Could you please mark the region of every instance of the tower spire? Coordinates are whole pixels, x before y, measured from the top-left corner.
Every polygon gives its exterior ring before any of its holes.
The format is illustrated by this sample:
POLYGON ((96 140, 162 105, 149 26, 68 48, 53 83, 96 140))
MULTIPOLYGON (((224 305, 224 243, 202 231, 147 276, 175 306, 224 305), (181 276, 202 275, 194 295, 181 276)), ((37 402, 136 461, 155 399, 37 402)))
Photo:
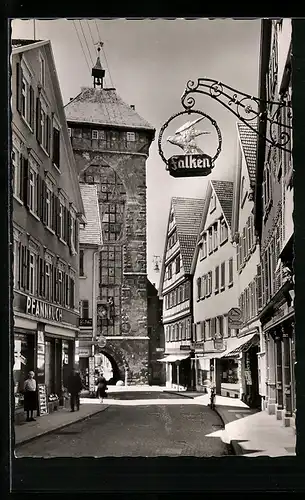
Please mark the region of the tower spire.
POLYGON ((105 75, 105 71, 102 67, 100 59, 100 51, 102 46, 103 48, 103 42, 98 42, 98 47, 97 49, 98 53, 97 60, 95 65, 92 69, 93 82, 94 88, 98 87, 103 88, 103 80, 105 75))

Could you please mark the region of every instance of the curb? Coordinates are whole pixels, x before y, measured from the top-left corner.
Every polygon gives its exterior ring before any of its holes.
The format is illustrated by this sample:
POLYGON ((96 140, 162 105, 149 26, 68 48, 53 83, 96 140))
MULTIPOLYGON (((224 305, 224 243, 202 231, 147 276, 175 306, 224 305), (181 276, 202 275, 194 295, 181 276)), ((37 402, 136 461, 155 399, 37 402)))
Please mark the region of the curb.
POLYGON ((100 409, 95 412, 88 415, 83 416, 78 419, 71 422, 65 423, 58 426, 54 428, 45 430, 34 436, 30 437, 18 442, 18 443, 14 442, 15 449, 22 445, 32 441, 48 434, 50 434, 56 431, 85 420, 97 414, 102 412, 108 408, 109 408, 109 405, 105 407, 100 409))
POLYGON ((232 450, 237 457, 237 455, 241 455, 243 454, 243 450, 236 440, 231 440, 226 430, 226 425, 225 420, 221 413, 217 408, 216 404, 215 406, 214 404, 214 411, 216 412, 220 419, 223 425, 224 429, 223 428, 224 431, 228 437, 229 446, 231 446, 232 450))
POLYGON ((182 390, 181 392, 166 390, 161 391, 164 393, 173 394, 174 394, 184 397, 191 399, 195 399, 194 396, 192 396, 185 394, 182 390))

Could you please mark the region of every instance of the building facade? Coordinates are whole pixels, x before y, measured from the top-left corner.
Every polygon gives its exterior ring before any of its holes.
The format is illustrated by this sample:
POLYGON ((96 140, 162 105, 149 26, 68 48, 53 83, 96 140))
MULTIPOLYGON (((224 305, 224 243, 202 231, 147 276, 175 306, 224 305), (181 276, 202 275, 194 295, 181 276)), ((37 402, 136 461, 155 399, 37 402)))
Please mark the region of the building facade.
POLYGON ((254 198, 257 142, 257 133, 244 124, 240 123, 237 126, 237 158, 233 205, 232 231, 236 249, 237 279, 237 289, 239 308, 242 313, 242 322, 237 335, 246 341, 239 355, 240 373, 240 398, 251 407, 261 408, 261 400, 265 399, 265 344, 262 337, 261 324, 258 316, 257 297, 257 273, 260 262, 260 253, 258 241, 255 234, 254 221, 254 198))
POLYGON ((93 88, 82 88, 80 94, 70 101, 65 108, 71 140, 81 182, 97 185, 103 240, 103 245, 99 255, 100 283, 97 307, 97 324, 98 336, 103 338, 102 343, 96 345, 96 354, 105 354, 118 372, 121 380, 127 379, 129 383, 148 383, 148 362, 149 340, 147 330, 147 305, 146 224, 146 163, 151 143, 154 138, 154 128, 136 113, 134 106, 129 106, 123 102, 114 89, 103 87, 104 72, 98 58, 96 66, 93 70, 94 84, 93 88))
POLYGON ((14 367, 15 419, 19 418, 18 408, 22 408, 22 394, 23 382, 30 370, 34 370, 38 385, 40 414, 50 411, 55 400, 58 405, 64 403, 63 394, 69 372, 74 365, 75 343, 78 332, 78 248, 79 222, 84 222, 83 209, 73 152, 70 143, 63 105, 50 42, 22 40, 12 40, 11 81, 12 141, 13 240, 14 346, 14 367))
POLYGON ((165 342, 164 329, 162 321, 162 317, 163 305, 162 300, 159 298, 158 291, 154 285, 147 279, 148 321, 149 351, 149 380, 148 378, 149 385, 165 385, 165 367, 163 363, 158 362, 158 360, 165 350, 165 342))
POLYGON ((79 243, 79 289, 80 309, 79 332, 78 354, 79 358, 79 369, 87 390, 94 393, 94 371, 98 365, 99 360, 95 358, 94 342, 96 342, 97 336, 97 301, 99 294, 100 275, 99 256, 102 245, 102 232, 99 207, 97 186, 93 184, 88 185, 80 182, 80 188, 85 212, 86 224, 80 226, 79 243))
POLYGON ((236 253, 233 245, 231 228, 232 220, 233 182, 212 180, 208 184, 198 240, 191 268, 193 279, 194 334, 196 365, 196 386, 198 391, 205 391, 207 386, 211 384, 215 386, 217 394, 234 397, 238 397, 240 378, 238 356, 238 352, 231 352, 242 343, 236 337, 237 330, 229 328, 228 313, 232 307, 238 307, 237 292, 236 261, 236 253))
MULTIPOLYGON (((294 424, 294 415, 296 409, 294 371, 295 357, 294 314, 293 298, 294 294, 293 265, 293 175, 292 154, 267 143, 264 137, 270 138, 270 130, 263 118, 259 122, 260 139, 258 143, 255 207, 255 226, 260 239, 260 273, 261 285, 259 289, 258 302, 260 316, 266 347, 266 389, 265 408, 271 414, 275 414, 276 418, 282 420, 285 427, 294 424)), ((284 127, 292 124, 291 110, 285 105, 291 102, 291 19, 275 20, 262 20, 262 27, 260 77, 260 98, 269 101, 281 101, 284 105, 280 107, 278 114, 277 136, 288 131, 288 148, 292 149, 291 130, 284 127)), ((270 117, 276 112, 276 105, 262 102, 260 112, 270 117)))
POLYGON ((192 282, 190 272, 191 263, 197 240, 204 200, 187 198, 172 198, 170 207, 160 279, 159 294, 163 301, 163 322, 165 333, 165 356, 159 360, 166 365, 166 387, 175 388, 182 390, 194 387, 195 381, 192 341, 192 282))

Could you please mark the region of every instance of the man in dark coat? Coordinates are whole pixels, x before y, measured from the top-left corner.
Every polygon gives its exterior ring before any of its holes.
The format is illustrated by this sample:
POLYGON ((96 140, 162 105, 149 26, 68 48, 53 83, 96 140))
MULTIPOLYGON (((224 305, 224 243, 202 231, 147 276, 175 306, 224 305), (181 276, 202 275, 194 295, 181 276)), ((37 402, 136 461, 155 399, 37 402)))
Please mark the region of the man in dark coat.
POLYGON ((70 401, 71 411, 74 412, 74 408, 76 405, 76 409, 79 410, 80 404, 79 394, 82 389, 82 382, 79 373, 74 370, 72 370, 72 371, 68 378, 67 388, 69 393, 70 393, 70 401))

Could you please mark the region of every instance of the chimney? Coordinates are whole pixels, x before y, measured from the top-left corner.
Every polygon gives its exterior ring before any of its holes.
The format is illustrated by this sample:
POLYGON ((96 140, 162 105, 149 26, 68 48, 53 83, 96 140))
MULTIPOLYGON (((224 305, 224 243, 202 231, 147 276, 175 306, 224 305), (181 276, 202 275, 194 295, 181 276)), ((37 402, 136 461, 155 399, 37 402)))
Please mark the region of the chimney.
POLYGON ((133 105, 130 105, 130 107, 131 109, 135 110, 135 105, 131 104, 133 105))
POLYGON ((70 97, 70 103, 73 99, 73 97, 70 97))

